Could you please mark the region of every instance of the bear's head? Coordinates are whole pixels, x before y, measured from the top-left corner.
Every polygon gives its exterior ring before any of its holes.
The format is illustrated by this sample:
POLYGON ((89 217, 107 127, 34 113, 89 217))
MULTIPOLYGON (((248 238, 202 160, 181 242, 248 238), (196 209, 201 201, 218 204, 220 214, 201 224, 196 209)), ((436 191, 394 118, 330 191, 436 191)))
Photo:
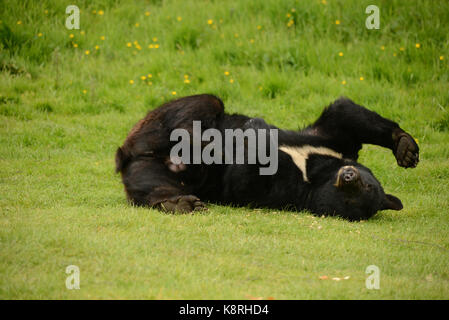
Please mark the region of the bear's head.
POLYGON ((403 208, 401 201, 397 197, 385 193, 381 185, 369 169, 360 164, 354 162, 347 165, 342 166, 335 171, 331 173, 329 179, 317 188, 315 190, 313 194, 313 205, 310 209, 314 212, 320 214, 336 215, 351 220, 358 220, 367 219, 373 216, 377 211, 386 209, 399 210, 403 208))

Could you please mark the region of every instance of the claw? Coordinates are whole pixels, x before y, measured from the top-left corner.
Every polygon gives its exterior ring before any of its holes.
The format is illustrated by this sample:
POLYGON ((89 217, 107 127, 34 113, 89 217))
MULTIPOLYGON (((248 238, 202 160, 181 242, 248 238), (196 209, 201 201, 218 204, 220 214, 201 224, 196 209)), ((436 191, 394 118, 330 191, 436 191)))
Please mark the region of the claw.
POLYGON ((414 140, 411 136, 404 132, 398 137, 398 142, 395 155, 397 160, 398 165, 407 168, 412 168, 416 167, 419 161, 419 148, 414 140))
POLYGON ((187 213, 192 211, 196 211, 207 210, 207 209, 204 203, 200 201, 200 199, 195 196, 191 195, 181 195, 183 196, 174 197, 165 201, 160 203, 161 209, 168 212, 179 213, 187 213))

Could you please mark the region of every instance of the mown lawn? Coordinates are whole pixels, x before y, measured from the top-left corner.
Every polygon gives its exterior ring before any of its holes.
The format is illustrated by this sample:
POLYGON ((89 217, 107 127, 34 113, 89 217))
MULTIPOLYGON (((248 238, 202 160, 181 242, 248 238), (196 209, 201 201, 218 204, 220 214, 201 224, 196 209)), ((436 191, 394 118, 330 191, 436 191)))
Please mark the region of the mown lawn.
POLYGON ((0 5, 0 299, 257 299, 449 299, 449 28, 449 3, 445 1, 267 1, 77 1, 81 14, 81 30, 65 29, 65 9, 72 1, 2 1, 0 5), (170 216, 154 210, 132 207, 127 204, 119 176, 114 173, 114 153, 134 123, 165 100, 198 93, 214 93, 223 99, 228 111, 261 117, 282 128, 296 129, 312 122, 326 105, 343 95, 394 120, 419 140, 422 160, 416 169, 399 169, 390 151, 366 145, 359 161, 371 168, 388 192, 400 197, 405 207, 402 211, 383 211, 370 220, 357 223, 300 213, 210 205, 207 213, 170 216), (367 30, 365 8, 372 3, 380 8, 380 30, 367 30), (80 270, 80 290, 66 290, 66 266, 75 264, 80 270), (367 290, 365 268, 371 264, 380 268, 380 290, 367 290))

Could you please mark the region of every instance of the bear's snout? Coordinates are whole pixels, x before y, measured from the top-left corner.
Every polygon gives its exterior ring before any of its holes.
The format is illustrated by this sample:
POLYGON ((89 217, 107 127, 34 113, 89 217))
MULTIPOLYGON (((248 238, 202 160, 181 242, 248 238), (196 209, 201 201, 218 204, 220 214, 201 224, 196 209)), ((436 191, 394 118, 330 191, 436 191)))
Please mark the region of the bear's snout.
POLYGON ((337 180, 335 184, 336 187, 340 187, 345 185, 349 185, 355 183, 360 179, 360 175, 358 169, 353 166, 345 166, 340 168, 337 174, 337 180))
POLYGON ((343 172, 342 173, 343 180, 346 182, 350 182, 356 179, 357 177, 357 172, 351 167, 347 167, 349 168, 344 168, 343 172))

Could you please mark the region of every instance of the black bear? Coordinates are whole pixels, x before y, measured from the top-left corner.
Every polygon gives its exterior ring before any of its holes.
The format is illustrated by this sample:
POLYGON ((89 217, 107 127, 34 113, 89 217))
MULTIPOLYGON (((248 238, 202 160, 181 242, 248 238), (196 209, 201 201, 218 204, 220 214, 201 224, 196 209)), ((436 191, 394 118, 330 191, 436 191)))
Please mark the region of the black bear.
POLYGON ((158 208, 170 212, 186 212, 205 209, 204 201, 221 204, 297 210, 307 210, 318 215, 335 215, 351 220, 367 219, 380 210, 390 209, 401 210, 403 206, 397 197, 385 193, 382 187, 370 170, 357 162, 359 151, 363 144, 372 144, 391 149, 400 167, 415 168, 419 160, 419 148, 412 136, 400 128, 398 124, 356 104, 347 98, 340 98, 327 107, 313 124, 300 131, 282 130, 266 123, 263 119, 225 113, 223 102, 213 95, 204 94, 181 98, 167 103, 150 112, 134 126, 122 146, 116 151, 116 171, 121 173, 127 197, 133 204, 158 208), (277 170, 273 175, 261 175, 259 171, 261 164, 205 163, 188 164, 173 160, 169 152, 177 142, 170 139, 171 132, 175 129, 183 129, 192 134, 194 121, 200 121, 202 129, 215 129, 223 133, 228 129, 278 129, 277 170))

